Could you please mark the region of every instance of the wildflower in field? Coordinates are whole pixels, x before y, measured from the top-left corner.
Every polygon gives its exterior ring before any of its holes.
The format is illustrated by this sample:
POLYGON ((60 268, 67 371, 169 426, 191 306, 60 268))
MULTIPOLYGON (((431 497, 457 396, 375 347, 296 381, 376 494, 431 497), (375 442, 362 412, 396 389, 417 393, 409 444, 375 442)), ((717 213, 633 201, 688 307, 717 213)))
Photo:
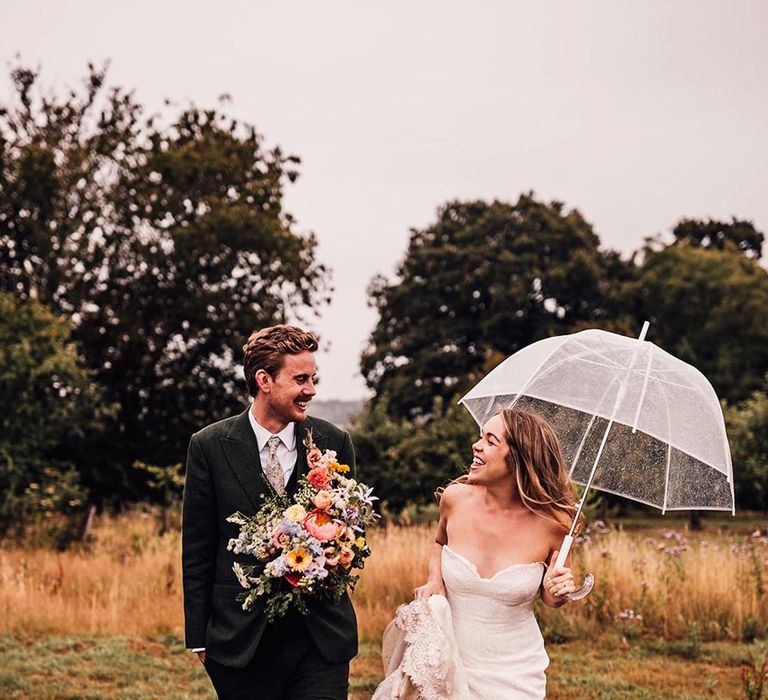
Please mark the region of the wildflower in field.
POLYGON ((642 621, 643 617, 632 609, 625 609, 620 612, 615 616, 615 620, 620 621, 635 621, 639 622, 642 621))

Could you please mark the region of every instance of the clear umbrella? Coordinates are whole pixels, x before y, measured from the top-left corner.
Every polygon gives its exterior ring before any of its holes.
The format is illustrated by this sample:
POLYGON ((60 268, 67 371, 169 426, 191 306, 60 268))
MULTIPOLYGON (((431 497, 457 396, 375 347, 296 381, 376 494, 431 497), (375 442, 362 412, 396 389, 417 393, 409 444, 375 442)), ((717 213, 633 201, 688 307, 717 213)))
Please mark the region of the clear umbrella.
MULTIPOLYGON (((735 511, 731 458, 720 403, 710 383, 698 370, 644 339, 648 326, 647 321, 638 340, 595 329, 540 340, 508 357, 460 400, 480 426, 503 408, 514 407, 541 415, 553 426, 561 442, 573 481, 586 487, 579 506, 579 514, 591 487, 666 510, 699 509, 735 511)), ((577 517, 565 539, 556 565, 561 566, 570 550, 577 517)))

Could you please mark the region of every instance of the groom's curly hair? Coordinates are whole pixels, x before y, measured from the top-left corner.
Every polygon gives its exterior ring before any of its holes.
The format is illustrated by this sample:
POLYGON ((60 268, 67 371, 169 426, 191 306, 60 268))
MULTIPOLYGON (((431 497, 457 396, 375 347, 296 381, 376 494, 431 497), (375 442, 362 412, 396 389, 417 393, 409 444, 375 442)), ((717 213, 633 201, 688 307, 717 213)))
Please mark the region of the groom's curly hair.
POLYGON ((255 376, 258 370, 262 369, 274 378, 283 366, 285 355, 290 354, 298 354, 306 351, 315 352, 318 348, 318 341, 312 334, 295 326, 281 324, 265 328, 252 333, 243 348, 243 373, 251 396, 255 397, 259 391, 255 376))

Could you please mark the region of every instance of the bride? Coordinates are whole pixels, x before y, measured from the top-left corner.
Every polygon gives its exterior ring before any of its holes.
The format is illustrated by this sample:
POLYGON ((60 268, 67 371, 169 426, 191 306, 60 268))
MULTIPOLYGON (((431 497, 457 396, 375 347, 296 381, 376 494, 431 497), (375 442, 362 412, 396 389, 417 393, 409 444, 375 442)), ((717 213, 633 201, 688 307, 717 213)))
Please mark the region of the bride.
POLYGON ((450 484, 441 495, 439 524, 430 555, 427 582, 415 590, 415 602, 400 608, 385 634, 383 651, 388 660, 387 677, 374 694, 374 699, 395 698, 473 700, 480 697, 501 700, 545 698, 545 671, 549 662, 532 608, 538 593, 545 604, 556 608, 567 602, 563 596, 575 590, 573 573, 568 566, 552 571, 559 546, 572 521, 576 509, 562 452, 554 431, 546 421, 530 413, 509 409, 497 414, 484 425, 479 439, 473 444, 473 458, 468 476, 450 484))

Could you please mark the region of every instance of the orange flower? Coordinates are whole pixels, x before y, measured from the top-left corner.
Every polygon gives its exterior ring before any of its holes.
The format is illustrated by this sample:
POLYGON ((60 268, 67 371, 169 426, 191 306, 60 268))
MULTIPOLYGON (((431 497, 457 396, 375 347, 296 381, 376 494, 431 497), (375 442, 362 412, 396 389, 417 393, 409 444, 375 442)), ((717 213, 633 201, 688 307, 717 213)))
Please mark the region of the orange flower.
POLYGON ((332 479, 331 473, 324 467, 316 467, 311 470, 307 476, 308 481, 315 489, 320 490, 325 489, 332 479))

